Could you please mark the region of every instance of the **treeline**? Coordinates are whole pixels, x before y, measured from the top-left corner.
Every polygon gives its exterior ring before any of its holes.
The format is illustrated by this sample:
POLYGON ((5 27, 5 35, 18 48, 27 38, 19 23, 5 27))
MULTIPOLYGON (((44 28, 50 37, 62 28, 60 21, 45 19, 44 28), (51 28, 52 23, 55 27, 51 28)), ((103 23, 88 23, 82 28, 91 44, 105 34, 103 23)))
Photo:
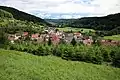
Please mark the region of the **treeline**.
POLYGON ((96 46, 92 45, 94 46, 77 45, 74 46, 70 44, 61 44, 54 46, 56 45, 41 44, 37 44, 30 42, 24 42, 20 43, 12 44, 4 46, 5 49, 7 49, 19 51, 27 52, 35 55, 42 56, 52 55, 60 57, 66 60, 78 61, 82 61, 90 63, 98 64, 109 63, 114 66, 116 67, 120 67, 120 47, 118 46, 113 46, 115 47, 111 46, 107 47, 103 46, 96 46))
POLYGON ((0 9, 4 10, 12 14, 15 19, 23 21, 28 20, 26 21, 31 21, 35 23, 40 23, 38 24, 44 25, 51 26, 51 24, 47 23, 45 20, 30 14, 23 12, 11 7, 1 6, 0 5, 0 9))
POLYGON ((120 13, 116 13, 118 14, 114 14, 102 17, 86 17, 78 19, 57 19, 59 20, 53 19, 49 19, 46 21, 56 23, 57 26, 60 27, 73 27, 77 28, 75 27, 80 28, 84 28, 93 29, 97 31, 100 31, 102 34, 101 35, 109 36, 112 35, 120 34, 120 13))
POLYGON ((108 36, 120 34, 120 13, 118 13, 116 14, 110 15, 102 17, 90 17, 86 18, 88 17, 84 18, 78 19, 74 22, 70 24, 69 25, 69 26, 81 28, 88 28, 96 30, 100 32, 102 34, 100 35, 108 36))
POLYGON ((80 27, 89 28, 97 30, 107 30, 108 31, 113 29, 119 26, 120 26, 120 22, 119 24, 120 20, 120 13, 116 14, 115 14, 102 17, 87 17, 79 19, 76 19, 76 21, 70 24, 71 26, 76 27, 80 27))

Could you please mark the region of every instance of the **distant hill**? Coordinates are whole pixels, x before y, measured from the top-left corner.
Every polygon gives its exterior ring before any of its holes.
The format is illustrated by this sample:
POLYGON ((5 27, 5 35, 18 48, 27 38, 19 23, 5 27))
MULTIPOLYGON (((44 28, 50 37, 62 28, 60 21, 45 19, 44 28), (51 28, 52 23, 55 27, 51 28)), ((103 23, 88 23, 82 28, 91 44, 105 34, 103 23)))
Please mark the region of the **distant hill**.
POLYGON ((77 19, 73 22, 70 24, 70 26, 75 27, 79 27, 90 28, 98 30, 111 30, 118 27, 119 25, 120 27, 120 13, 116 13, 118 14, 114 14, 102 17, 88 17, 77 19))
POLYGON ((31 21, 35 23, 36 23, 47 25, 51 25, 45 21, 45 20, 30 14, 23 12, 11 7, 1 6, 0 5, 0 9, 4 10, 12 14, 15 19, 25 21, 23 20, 31 21))
POLYGON ((99 17, 87 17, 76 19, 46 19, 47 22, 52 22, 56 24, 57 26, 61 25, 59 26, 65 27, 69 27, 80 28, 84 28, 93 29, 98 31, 102 31, 103 35, 115 35, 120 34, 120 13, 115 13, 117 14, 112 14, 107 16, 99 17))
POLYGON ((66 25, 68 28, 67 24, 68 25, 73 22, 77 20, 75 19, 45 19, 46 21, 54 25, 58 25, 56 26, 62 25, 66 25))
POLYGON ((57 25, 67 25, 67 27, 71 26, 69 27, 85 28, 88 28, 98 30, 104 30, 108 31, 116 28, 120 26, 120 13, 116 13, 118 14, 112 14, 107 16, 99 17, 87 17, 76 19, 46 19, 47 22, 52 22, 56 24, 57 25))

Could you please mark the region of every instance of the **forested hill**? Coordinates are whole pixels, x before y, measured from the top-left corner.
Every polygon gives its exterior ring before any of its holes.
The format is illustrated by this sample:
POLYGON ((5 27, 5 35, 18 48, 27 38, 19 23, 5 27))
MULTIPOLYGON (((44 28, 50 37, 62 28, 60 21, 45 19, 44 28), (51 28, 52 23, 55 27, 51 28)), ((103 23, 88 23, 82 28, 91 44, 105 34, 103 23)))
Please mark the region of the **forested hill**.
POLYGON ((54 25, 56 25, 59 26, 57 25, 66 26, 75 21, 77 20, 75 19, 44 19, 49 23, 50 23, 54 25))
POLYGON ((79 27, 90 28, 98 30, 109 30, 116 29, 114 28, 120 27, 120 13, 116 13, 118 14, 114 14, 102 17, 88 17, 77 19, 73 22, 70 24, 69 25, 73 27, 79 27))
POLYGON ((71 26, 69 27, 75 27, 82 28, 80 27, 84 28, 88 28, 98 30, 107 30, 107 31, 120 27, 120 13, 116 13, 118 14, 112 14, 107 16, 99 17, 87 17, 76 19, 46 19, 47 22, 55 23, 57 25, 62 25, 63 27, 67 26, 67 27, 71 26))
POLYGON ((49 25, 50 27, 50 24, 45 21, 45 20, 30 14, 23 12, 11 7, 1 6, 0 5, 0 9, 4 10, 12 14, 15 19, 25 21, 25 20, 30 21, 37 23, 44 24, 45 25, 49 25))

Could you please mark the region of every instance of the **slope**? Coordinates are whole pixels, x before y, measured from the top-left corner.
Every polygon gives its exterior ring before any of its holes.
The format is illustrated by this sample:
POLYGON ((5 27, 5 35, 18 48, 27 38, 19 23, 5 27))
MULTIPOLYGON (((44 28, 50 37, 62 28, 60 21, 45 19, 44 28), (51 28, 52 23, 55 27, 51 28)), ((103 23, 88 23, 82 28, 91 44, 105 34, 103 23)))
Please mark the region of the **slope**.
POLYGON ((74 27, 79 27, 90 28, 98 30, 111 30, 120 26, 120 13, 116 13, 118 14, 112 14, 107 16, 101 17, 84 17, 86 18, 75 19, 77 20, 72 23, 70 25, 74 27))
POLYGON ((80 62, 78 62, 66 61, 56 57, 52 56, 41 57, 35 56, 25 53, 13 51, 4 50, 0 49, 0 80, 119 80, 120 78, 120 69, 118 68, 114 68, 102 65, 96 65, 88 63, 80 62))
POLYGON ((13 18, 13 15, 10 13, 4 10, 0 9, 0 18, 13 18))
POLYGON ((45 21, 45 20, 30 14, 23 12, 11 7, 1 6, 0 5, 0 9, 4 10, 11 13, 15 19, 25 21, 25 20, 30 21, 37 23, 43 24, 46 25, 51 25, 45 21))

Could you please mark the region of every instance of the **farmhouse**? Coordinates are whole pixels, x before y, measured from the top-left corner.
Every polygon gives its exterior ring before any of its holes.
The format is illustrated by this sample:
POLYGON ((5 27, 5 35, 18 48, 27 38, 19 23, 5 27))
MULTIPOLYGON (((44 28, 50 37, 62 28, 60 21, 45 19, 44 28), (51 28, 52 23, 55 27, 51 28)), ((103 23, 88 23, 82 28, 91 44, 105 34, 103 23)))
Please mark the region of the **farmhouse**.
POLYGON ((40 34, 38 33, 34 34, 32 34, 31 37, 32 40, 38 40, 40 34))
POLYGON ((26 37, 26 35, 27 37, 29 33, 27 32, 23 32, 22 36, 26 37))

